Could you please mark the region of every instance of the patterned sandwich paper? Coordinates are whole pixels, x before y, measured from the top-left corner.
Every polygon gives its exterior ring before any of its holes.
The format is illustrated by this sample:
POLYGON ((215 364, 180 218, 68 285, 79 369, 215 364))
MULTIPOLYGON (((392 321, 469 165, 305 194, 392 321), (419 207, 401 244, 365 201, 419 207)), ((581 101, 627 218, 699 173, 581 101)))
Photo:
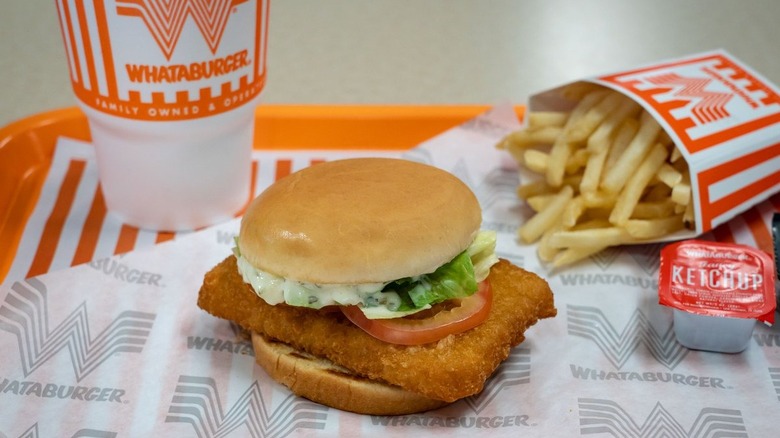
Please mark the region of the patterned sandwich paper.
MULTIPOLYGON (((498 107, 403 154, 405 158, 434 164, 457 175, 475 191, 484 211, 483 226, 499 233, 498 255, 546 278, 554 292, 559 316, 537 323, 490 379, 481 393, 432 412, 394 417, 357 415, 328 408, 293 395, 255 365, 251 346, 232 323, 211 317, 196 306, 197 292, 205 272, 229 254, 240 219, 115 256, 98 259, 2 285, 0 297, 0 436, 120 437, 125 436, 227 437, 350 436, 544 437, 555 436, 774 436, 780 409, 780 331, 757 324, 749 348, 737 355, 688 350, 675 342, 670 311, 657 304, 658 253, 663 243, 612 248, 566 270, 550 271, 537 260, 534 246, 518 245, 515 235, 519 223, 531 214, 514 195, 519 176, 510 159, 494 148, 496 141, 519 125, 510 106, 498 107)), ((728 229, 702 236, 755 244, 755 234, 780 207, 778 195, 722 226, 728 229)), ((334 155, 299 152, 288 154, 293 170, 334 155)))

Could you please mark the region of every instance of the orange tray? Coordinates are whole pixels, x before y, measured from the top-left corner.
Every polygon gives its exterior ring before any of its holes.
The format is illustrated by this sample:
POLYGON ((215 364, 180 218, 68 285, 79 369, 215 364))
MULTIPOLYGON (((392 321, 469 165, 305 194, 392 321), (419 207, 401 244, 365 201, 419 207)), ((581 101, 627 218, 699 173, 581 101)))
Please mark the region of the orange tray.
MULTIPOLYGON (((399 105, 390 106, 372 105, 260 105, 256 111, 256 131, 253 148, 271 150, 337 149, 344 150, 354 149, 403 150, 411 148, 423 141, 466 121, 489 109, 488 105, 425 105, 421 106, 399 105)), ((62 136, 89 141, 90 135, 86 117, 78 108, 73 107, 46 112, 17 121, 0 129, 0 240, 4 248, 0 258, 0 279, 4 278, 13 260, 26 223, 36 204, 51 163, 57 139, 62 136)), ((523 107, 519 106, 515 108, 519 118, 523 116, 523 107)))

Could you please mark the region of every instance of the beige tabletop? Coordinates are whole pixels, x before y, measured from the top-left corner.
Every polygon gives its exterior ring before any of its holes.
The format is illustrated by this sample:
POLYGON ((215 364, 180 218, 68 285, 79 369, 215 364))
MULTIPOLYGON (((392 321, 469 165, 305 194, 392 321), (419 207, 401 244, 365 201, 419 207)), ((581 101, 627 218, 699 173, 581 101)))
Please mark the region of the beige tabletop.
MULTIPOLYGON (((530 93, 578 78, 722 47, 776 83, 780 83, 780 0, 663 0, 643 1, 621 0, 495 0, 485 1, 453 0, 273 0, 271 7, 268 63, 269 73, 263 101, 270 103, 472 104, 523 103, 530 93)), ((47 110, 76 104, 71 89, 53 0, 6 1, 0 21, 0 125, 47 110)))

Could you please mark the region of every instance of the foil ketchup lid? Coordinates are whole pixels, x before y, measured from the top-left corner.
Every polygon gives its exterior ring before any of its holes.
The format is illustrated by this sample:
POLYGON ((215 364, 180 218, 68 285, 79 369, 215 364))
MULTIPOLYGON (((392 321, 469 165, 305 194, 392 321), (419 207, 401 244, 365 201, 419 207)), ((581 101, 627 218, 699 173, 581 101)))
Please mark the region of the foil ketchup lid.
POLYGON ((659 303, 680 310, 701 315, 756 319, 770 325, 774 323, 774 312, 776 305, 774 288, 775 282, 774 262, 770 256, 763 251, 743 245, 695 240, 687 240, 668 245, 661 250, 659 289, 659 303))

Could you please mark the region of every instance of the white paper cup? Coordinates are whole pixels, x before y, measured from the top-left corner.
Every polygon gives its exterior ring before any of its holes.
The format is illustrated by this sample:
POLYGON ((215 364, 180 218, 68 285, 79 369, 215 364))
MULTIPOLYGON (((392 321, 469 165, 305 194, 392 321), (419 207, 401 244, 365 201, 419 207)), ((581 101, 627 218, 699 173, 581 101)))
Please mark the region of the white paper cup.
POLYGON ((236 215, 250 198, 251 156, 255 107, 265 83, 268 0, 216 3, 207 7, 194 2, 150 4, 146 2, 72 1, 58 0, 57 4, 74 93, 87 116, 96 153, 100 183, 107 209, 127 224, 148 229, 173 231, 195 229, 221 222, 236 215))
POLYGON ((194 229, 228 220, 250 200, 251 161, 254 112, 250 111, 230 115, 232 120, 223 120, 225 115, 216 116, 205 122, 193 121, 160 123, 123 120, 86 109, 96 154, 100 182, 107 209, 125 223, 146 229, 165 230, 185 230, 194 229))

